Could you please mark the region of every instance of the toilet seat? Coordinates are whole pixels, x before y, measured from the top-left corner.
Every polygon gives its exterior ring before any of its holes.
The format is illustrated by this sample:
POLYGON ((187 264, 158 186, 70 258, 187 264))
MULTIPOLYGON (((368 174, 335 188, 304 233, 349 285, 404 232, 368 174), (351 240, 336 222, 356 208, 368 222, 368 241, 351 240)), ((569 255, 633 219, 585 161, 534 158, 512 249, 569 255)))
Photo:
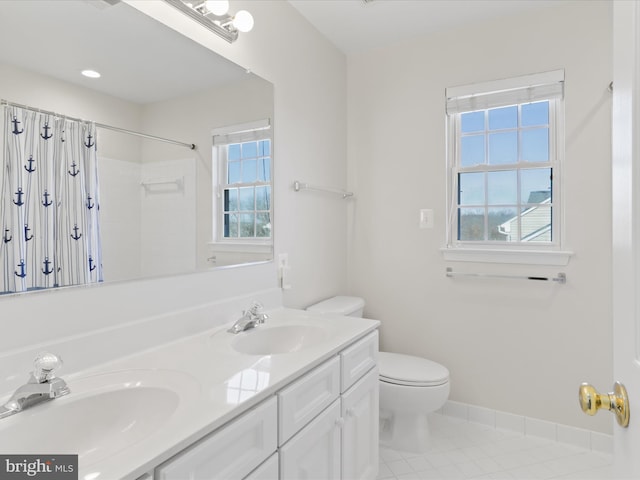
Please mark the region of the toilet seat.
POLYGON ((430 387, 442 385, 449 381, 449 371, 443 366, 435 362, 419 357, 388 352, 379 352, 379 377, 382 382, 399 385, 418 387, 430 387))

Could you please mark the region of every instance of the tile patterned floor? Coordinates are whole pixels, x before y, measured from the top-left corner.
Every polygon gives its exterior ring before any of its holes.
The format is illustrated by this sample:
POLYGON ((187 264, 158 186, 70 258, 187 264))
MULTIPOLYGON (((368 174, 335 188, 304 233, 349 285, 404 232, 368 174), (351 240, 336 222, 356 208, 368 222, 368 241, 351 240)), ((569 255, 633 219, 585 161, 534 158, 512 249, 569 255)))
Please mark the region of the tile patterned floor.
POLYGON ((477 424, 438 414, 432 414, 430 418, 432 445, 428 454, 414 454, 395 451, 384 447, 380 448, 380 465, 378 479, 400 480, 437 479, 489 479, 530 480, 547 479, 614 480, 611 465, 611 455, 591 451, 543 439, 521 435, 513 432, 498 430, 488 426, 477 424))

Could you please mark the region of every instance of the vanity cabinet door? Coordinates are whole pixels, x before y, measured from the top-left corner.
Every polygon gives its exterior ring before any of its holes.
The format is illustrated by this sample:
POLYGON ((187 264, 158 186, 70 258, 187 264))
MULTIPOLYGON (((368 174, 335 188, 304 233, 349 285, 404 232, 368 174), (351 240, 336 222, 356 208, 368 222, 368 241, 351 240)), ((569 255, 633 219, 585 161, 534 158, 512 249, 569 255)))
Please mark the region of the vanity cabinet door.
POLYGON ((241 479, 247 476, 277 449, 277 399, 273 397, 211 434, 166 462, 155 470, 154 480, 182 480, 241 479))
POLYGON ((341 471, 341 432, 340 401, 336 400, 335 402, 280 448, 280 479, 285 480, 298 480, 302 479, 309 480, 327 480, 340 479, 341 471))
POLYGON ((378 471, 378 457, 379 409, 379 391, 378 368, 373 368, 342 396, 342 416, 344 423, 342 430, 342 479, 347 480, 353 480, 376 479, 378 471))

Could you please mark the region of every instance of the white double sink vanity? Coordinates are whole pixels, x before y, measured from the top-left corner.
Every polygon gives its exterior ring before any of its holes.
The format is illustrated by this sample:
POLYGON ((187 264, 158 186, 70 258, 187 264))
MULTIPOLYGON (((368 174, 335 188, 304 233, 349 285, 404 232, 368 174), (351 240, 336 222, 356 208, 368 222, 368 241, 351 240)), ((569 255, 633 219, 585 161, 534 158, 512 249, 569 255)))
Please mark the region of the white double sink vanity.
MULTIPOLYGON (((268 312, 270 317, 263 325, 237 334, 227 332, 228 324, 67 376, 60 372, 72 393, 42 403, 0 420, 0 452, 4 454, 79 454, 79 479, 88 480, 142 479, 149 480, 216 479, 375 479, 378 466, 378 321, 338 316, 322 316, 302 311, 281 308, 268 312)), ((25 381, 30 366, 25 365, 25 381)))

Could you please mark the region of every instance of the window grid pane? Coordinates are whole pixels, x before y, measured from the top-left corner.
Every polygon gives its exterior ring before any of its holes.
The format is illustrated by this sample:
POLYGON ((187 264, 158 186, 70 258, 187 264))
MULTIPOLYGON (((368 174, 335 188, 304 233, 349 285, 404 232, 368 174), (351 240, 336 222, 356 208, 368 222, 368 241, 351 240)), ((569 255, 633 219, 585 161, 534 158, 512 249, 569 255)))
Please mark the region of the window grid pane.
POLYGON ((226 145, 227 162, 226 167, 226 185, 223 185, 223 206, 222 210, 223 228, 223 238, 232 239, 246 239, 255 238, 266 239, 271 237, 271 143, 269 139, 226 145))
POLYGON ((518 157, 518 138, 517 131, 510 131, 495 133, 491 133, 488 135, 489 141, 489 162, 491 165, 504 164, 513 164, 517 163, 518 157))
POLYGON ((458 208, 458 239, 464 241, 482 241, 486 240, 485 229, 485 210, 482 208, 458 208))
POLYGON ((465 242, 505 242, 520 243, 529 242, 552 243, 552 163, 550 131, 550 101, 544 101, 463 113, 458 115, 457 144, 458 157, 457 166, 457 240, 465 242))

